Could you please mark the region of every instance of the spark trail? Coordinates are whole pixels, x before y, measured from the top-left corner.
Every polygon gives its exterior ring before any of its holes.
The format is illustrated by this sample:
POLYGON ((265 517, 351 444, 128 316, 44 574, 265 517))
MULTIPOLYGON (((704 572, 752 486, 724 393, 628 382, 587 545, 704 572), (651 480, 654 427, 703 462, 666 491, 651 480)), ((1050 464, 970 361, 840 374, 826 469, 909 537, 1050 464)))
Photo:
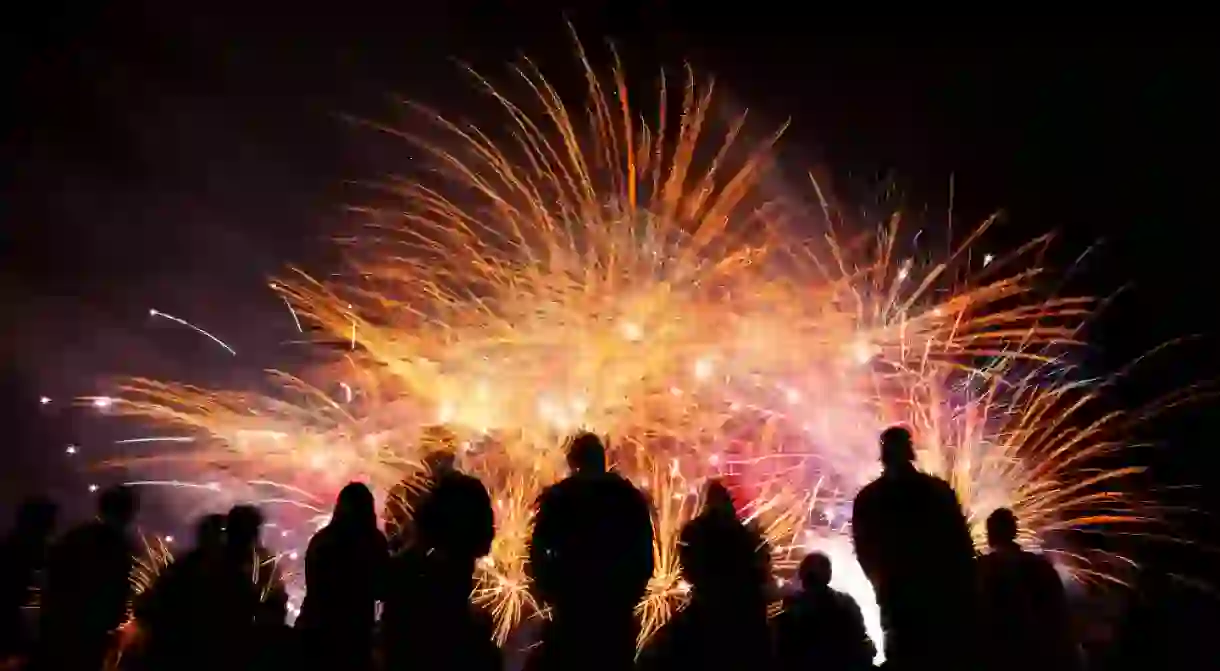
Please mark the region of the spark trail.
POLYGON ((211 333, 181 318, 153 309, 149 309, 149 315, 154 318, 158 317, 166 319, 191 329, 211 340, 234 356, 237 355, 236 351, 224 341, 211 333))

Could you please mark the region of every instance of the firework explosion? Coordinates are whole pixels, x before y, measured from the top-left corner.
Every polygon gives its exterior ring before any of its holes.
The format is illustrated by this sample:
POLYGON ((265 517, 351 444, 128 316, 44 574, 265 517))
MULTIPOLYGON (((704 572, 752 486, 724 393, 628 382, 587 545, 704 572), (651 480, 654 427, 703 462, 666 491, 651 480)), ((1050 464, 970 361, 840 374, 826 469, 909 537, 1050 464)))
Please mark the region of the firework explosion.
POLYGON ((688 72, 678 88, 661 77, 654 118, 633 106, 621 68, 602 78, 580 52, 588 95, 572 105, 528 62, 513 71, 531 94, 519 103, 477 78, 505 115, 494 131, 454 122, 416 106, 432 130, 413 134, 383 129, 429 152, 434 170, 424 179, 390 179, 384 186, 397 206, 365 209, 371 228, 351 246, 349 280, 326 283, 298 273, 272 283, 299 322, 321 334, 334 361, 300 376, 273 372, 279 394, 208 390, 174 382, 129 380, 110 409, 173 430, 171 447, 121 461, 131 469, 152 461, 177 464, 190 474, 174 484, 289 505, 277 524, 301 537, 324 519, 334 493, 350 479, 367 481, 380 493, 419 474, 421 436, 430 425, 446 425, 460 441, 459 465, 487 483, 496 507, 497 535, 491 555, 480 562, 474 599, 495 612, 502 642, 522 619, 539 613, 524 569, 532 503, 542 488, 563 475, 563 439, 581 427, 608 436, 614 466, 650 493, 655 505, 657 571, 641 610, 648 635, 685 599, 675 545, 681 525, 697 511, 700 486, 712 476, 726 479, 744 514, 766 531, 781 585, 805 552, 819 548, 832 556, 837 584, 863 604, 875 639, 879 629, 873 595, 852 555, 847 529, 851 496, 878 472, 876 440, 881 428, 901 422, 915 429, 921 466, 954 482, 980 541, 982 520, 997 506, 1012 506, 1028 541, 1059 554, 1065 567, 1081 576, 1105 575, 1069 535, 1142 518, 1120 484, 1132 469, 1092 469, 1097 458, 1120 447, 1120 415, 1081 416, 1098 387, 1068 382, 1063 362, 1093 304, 1084 298, 1040 298, 1034 290, 1042 239, 1002 256, 971 251, 991 222, 935 259, 907 253, 896 218, 868 236, 835 236, 842 224, 825 204, 814 218, 792 202, 766 198, 775 138, 754 146, 744 141, 744 116, 722 125, 712 115, 712 86, 688 72), (796 234, 819 226, 826 231, 808 240, 796 234))

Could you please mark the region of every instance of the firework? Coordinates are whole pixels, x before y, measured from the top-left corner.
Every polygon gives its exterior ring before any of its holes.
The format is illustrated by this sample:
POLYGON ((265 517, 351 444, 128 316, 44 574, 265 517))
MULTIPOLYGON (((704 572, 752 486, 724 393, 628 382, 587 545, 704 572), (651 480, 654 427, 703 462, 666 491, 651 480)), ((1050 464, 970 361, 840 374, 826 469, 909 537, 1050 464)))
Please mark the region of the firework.
POLYGON ((172 537, 150 536, 141 535, 142 548, 135 558, 129 576, 130 588, 126 620, 115 630, 114 642, 105 659, 103 668, 108 671, 120 669, 124 659, 131 650, 136 649, 143 643, 144 633, 140 626, 137 614, 139 601, 145 598, 157 580, 174 559, 171 549, 172 537))
POLYGON ((656 510, 656 573, 641 608, 647 636, 686 598, 674 545, 681 526, 698 510, 701 485, 714 476, 729 482, 744 514, 766 532, 781 584, 806 552, 818 548, 833 556, 837 584, 862 601, 874 636, 879 628, 872 593, 854 561, 845 531, 851 496, 878 472, 876 436, 887 424, 908 423, 918 435, 921 465, 958 486, 978 538, 982 520, 997 506, 1013 506, 1028 541, 1061 553, 1069 570, 1106 576, 1064 534, 1143 519, 1120 485, 1131 469, 1085 470, 1120 445, 1122 416, 1080 419, 1097 387, 1071 383, 1065 363, 1093 304, 1089 299, 1040 297, 1036 283, 1045 238, 998 257, 973 251, 991 222, 936 257, 910 253, 897 217, 867 236, 836 235, 846 225, 831 210, 768 197, 774 141, 748 144, 744 116, 722 123, 712 111, 713 87, 687 71, 679 86, 661 76, 654 117, 642 116, 618 67, 602 78, 581 53, 587 94, 571 104, 528 61, 513 72, 529 95, 520 102, 475 76, 504 114, 501 124, 480 129, 413 106, 432 129, 411 133, 385 128, 435 159, 427 177, 386 180, 396 207, 362 209, 371 227, 351 246, 349 279, 325 283, 296 272, 271 284, 289 306, 294 323, 311 327, 335 362, 299 375, 272 373, 279 394, 208 390, 172 382, 132 379, 118 392, 110 411, 165 426, 180 441, 121 463, 136 469, 148 460, 176 464, 199 477, 191 485, 219 491, 222 472, 230 496, 287 504, 304 512, 299 523, 319 524, 334 492, 352 478, 369 482, 381 493, 419 472, 421 435, 428 426, 446 424, 460 442, 459 465, 482 478, 493 494, 498 533, 491 555, 480 562, 474 599, 495 612, 501 642, 521 619, 540 614, 524 570, 532 503, 542 488, 563 475, 562 440, 580 427, 608 436, 614 466, 651 494, 656 510))

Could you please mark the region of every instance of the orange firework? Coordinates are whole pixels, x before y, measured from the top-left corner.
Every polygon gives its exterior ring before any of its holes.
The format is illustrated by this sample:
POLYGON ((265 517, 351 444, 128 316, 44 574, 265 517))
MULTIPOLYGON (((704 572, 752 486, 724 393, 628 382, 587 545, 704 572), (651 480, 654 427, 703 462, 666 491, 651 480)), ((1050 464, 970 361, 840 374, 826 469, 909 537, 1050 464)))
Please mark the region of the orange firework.
MULTIPOLYGON (((1119 446, 1120 417, 1076 423, 1094 388, 1056 381, 1093 303, 1088 298, 1039 298, 1035 284, 1043 239, 998 257, 971 253, 990 220, 942 258, 905 257, 897 217, 875 234, 846 241, 828 215, 821 225, 795 204, 765 197, 776 139, 748 145, 744 115, 719 125, 711 112, 713 86, 688 72, 678 88, 662 75, 653 117, 635 106, 621 68, 601 77, 580 50, 587 91, 572 104, 527 61, 513 71, 530 96, 518 103, 477 75, 476 80, 503 111, 503 124, 484 128, 458 123, 414 105, 433 130, 416 134, 385 127, 434 159, 428 177, 387 179, 396 207, 363 209, 371 228, 352 245, 350 281, 323 282, 297 272, 272 284, 300 317, 345 353, 309 378, 274 373, 281 395, 205 390, 177 383, 131 380, 113 404, 114 411, 188 432, 195 441, 148 458, 185 461, 192 469, 225 469, 248 481, 273 485, 313 511, 330 494, 300 483, 311 472, 331 485, 364 478, 382 492, 418 471, 420 434, 428 425, 447 424, 463 443, 458 463, 487 482, 496 506, 498 535, 491 555, 481 562, 475 598, 496 613, 501 641, 523 617, 539 613, 524 570, 533 501, 542 488, 563 475, 562 438, 580 427, 608 435, 616 468, 651 492, 656 508, 656 575, 641 609, 649 633, 665 621, 685 595, 674 546, 679 528, 698 508, 698 490, 709 477, 731 476, 748 494, 744 512, 766 531, 781 575, 813 547, 831 552, 839 581, 869 608, 874 600, 845 540, 843 504, 876 473, 876 436, 888 423, 905 422, 917 430, 923 465, 957 484, 975 527, 998 505, 1015 508, 1031 542, 1048 542, 1061 530, 1142 520, 1137 504, 1124 502, 1124 468, 1083 476, 1094 458, 1119 446), (826 231, 806 240, 795 227, 826 231)), ((1105 574, 1078 555, 1069 567, 1105 574)))

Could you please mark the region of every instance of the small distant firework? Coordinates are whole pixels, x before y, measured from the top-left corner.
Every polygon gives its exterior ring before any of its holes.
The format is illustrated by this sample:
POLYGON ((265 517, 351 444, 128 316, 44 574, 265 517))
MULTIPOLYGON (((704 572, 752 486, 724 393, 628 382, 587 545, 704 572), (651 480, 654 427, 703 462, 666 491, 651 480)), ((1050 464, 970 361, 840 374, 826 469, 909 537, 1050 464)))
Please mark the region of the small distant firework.
POLYGON ((774 140, 746 147, 743 117, 714 133, 712 86, 689 73, 677 90, 662 76, 655 118, 634 106, 621 69, 601 78, 582 52, 588 98, 570 106, 529 62, 513 71, 536 97, 519 104, 477 78, 506 114, 503 128, 482 130, 417 108, 435 126, 434 141, 386 128, 431 154, 439 180, 392 180, 401 208, 365 210, 375 232, 351 248, 352 279, 322 282, 297 272, 272 283, 298 324, 309 323, 337 353, 336 363, 303 374, 271 373, 280 394, 203 389, 175 382, 133 378, 118 390, 109 411, 162 425, 179 437, 120 463, 134 469, 153 462, 184 468, 192 477, 163 482, 287 505, 302 514, 282 518, 283 535, 301 539, 323 522, 333 494, 348 480, 365 480, 381 493, 419 473, 421 435, 429 425, 444 424, 459 437, 459 465, 485 480, 493 495, 498 531, 491 555, 480 562, 474 599, 495 613, 501 642, 523 618, 540 614, 524 570, 533 503, 542 488, 563 476, 563 437, 582 427, 608 436, 615 467, 653 496, 657 572, 640 607, 646 636, 664 623, 687 596, 674 545, 681 525, 698 511, 700 487, 711 477, 728 481, 746 516, 764 530, 773 550, 777 581, 786 581, 804 553, 818 548, 833 557, 837 584, 862 602, 875 639, 880 629, 872 591, 853 559, 847 530, 851 496, 878 472, 876 437, 887 424, 906 423, 918 435, 920 465, 956 484, 979 542, 983 518, 1000 505, 1015 509, 1027 541, 1057 555, 1077 577, 1106 578, 1110 570, 1072 541, 1071 535, 1145 520, 1123 483, 1135 468, 1097 467, 1097 459, 1122 447, 1124 416, 1087 417, 1098 386, 1068 382, 1065 363, 1094 304, 1087 298, 1038 296, 1040 238, 1008 254, 970 254, 990 220, 938 259, 906 254, 897 217, 870 236, 834 235, 843 225, 824 204, 826 234, 808 241, 793 232, 807 212, 764 195, 774 140))

